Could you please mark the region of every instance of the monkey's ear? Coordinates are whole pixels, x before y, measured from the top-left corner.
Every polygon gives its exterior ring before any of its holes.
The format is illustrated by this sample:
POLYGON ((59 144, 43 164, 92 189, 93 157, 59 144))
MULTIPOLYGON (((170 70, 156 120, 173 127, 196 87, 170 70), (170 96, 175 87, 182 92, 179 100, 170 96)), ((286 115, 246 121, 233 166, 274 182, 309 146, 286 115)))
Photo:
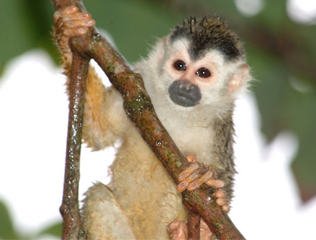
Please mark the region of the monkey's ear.
POLYGON ((241 65, 240 65, 237 70, 236 72, 230 80, 229 83, 228 89, 228 93, 231 94, 237 91, 246 85, 248 78, 250 70, 250 67, 245 63, 241 65))

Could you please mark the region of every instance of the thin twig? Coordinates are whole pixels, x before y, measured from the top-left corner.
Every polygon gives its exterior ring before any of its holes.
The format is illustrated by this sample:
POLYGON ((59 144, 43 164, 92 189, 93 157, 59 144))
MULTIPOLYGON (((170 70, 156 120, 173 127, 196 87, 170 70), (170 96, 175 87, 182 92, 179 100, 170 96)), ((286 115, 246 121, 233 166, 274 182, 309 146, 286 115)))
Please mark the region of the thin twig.
POLYGON ((82 226, 80 219, 80 216, 78 202, 78 192, 80 173, 80 156, 82 133, 83 116, 85 95, 84 93, 86 86, 86 82, 85 80, 88 74, 89 60, 81 58, 81 57, 74 53, 73 56, 73 61, 71 73, 71 80, 69 90, 70 97, 68 131, 67 141, 66 160, 63 197, 62 205, 60 209, 63 219, 63 226, 62 239, 78 239, 79 236, 84 234, 81 230, 82 226))
MULTIPOLYGON (((82 134, 83 118, 85 96, 86 84, 86 79, 88 74, 89 62, 89 58, 82 57, 74 50, 73 55, 69 91, 69 97, 70 101, 69 106, 69 110, 67 142, 66 159, 64 181, 64 187, 62 204, 60 208, 60 211, 63 218, 63 222, 62 239, 83 239, 85 238, 79 211, 78 192, 80 173, 80 155, 82 134)), ((70 0, 56 1, 52 0, 52 2, 56 8, 62 8, 75 4, 70 0)), ((83 10, 82 5, 81 8, 83 10)))

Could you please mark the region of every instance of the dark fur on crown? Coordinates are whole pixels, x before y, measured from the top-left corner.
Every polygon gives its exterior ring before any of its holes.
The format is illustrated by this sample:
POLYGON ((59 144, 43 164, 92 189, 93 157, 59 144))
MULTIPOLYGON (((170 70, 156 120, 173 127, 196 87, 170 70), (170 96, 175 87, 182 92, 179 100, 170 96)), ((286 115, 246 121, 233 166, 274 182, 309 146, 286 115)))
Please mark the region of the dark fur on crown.
POLYGON ((216 16, 211 17, 207 16, 207 17, 197 19, 196 17, 191 17, 188 19, 183 21, 183 23, 178 25, 172 32, 170 36, 170 40, 173 41, 177 40, 183 37, 189 39, 191 46, 190 53, 193 59, 197 59, 201 57, 210 49, 216 49, 223 53, 227 60, 233 61, 238 59, 244 55, 244 51, 242 45, 238 36, 233 31, 229 29, 228 25, 220 18, 216 16))

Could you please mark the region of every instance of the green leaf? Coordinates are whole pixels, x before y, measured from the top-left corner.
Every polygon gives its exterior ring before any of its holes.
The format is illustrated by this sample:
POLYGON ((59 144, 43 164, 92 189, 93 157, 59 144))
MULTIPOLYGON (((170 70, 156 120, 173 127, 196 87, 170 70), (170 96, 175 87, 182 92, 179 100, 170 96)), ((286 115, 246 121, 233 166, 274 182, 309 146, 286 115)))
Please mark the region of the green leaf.
POLYGON ((3 239, 20 239, 18 235, 15 231, 12 220, 7 207, 5 203, 0 199, 0 238, 3 239))
POLYGON ((62 222, 57 222, 41 231, 40 232, 38 235, 39 236, 48 235, 52 235, 57 237, 61 237, 62 233, 62 222))

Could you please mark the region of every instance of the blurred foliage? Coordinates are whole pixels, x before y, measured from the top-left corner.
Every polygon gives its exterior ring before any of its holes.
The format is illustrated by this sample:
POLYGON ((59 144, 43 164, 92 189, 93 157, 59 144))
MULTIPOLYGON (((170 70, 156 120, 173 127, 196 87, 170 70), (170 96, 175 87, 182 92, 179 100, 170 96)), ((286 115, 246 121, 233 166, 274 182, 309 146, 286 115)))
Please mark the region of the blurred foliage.
POLYGON ((58 222, 42 230, 38 233, 37 233, 32 236, 20 233, 15 229, 14 224, 14 223, 8 210, 8 208, 4 202, 0 199, 0 239, 12 239, 16 240, 21 239, 52 239, 52 237, 56 237, 57 238, 61 236, 62 230, 62 223, 58 222))
POLYGON ((7 207, 4 202, 0 199, 0 239, 20 239, 16 232, 14 228, 12 219, 7 209, 7 207))
POLYGON ((37 237, 50 235, 58 237, 62 235, 62 223, 60 222, 58 222, 42 230, 38 235, 39 236, 37 237))
MULTIPOLYGON (((280 131, 288 130, 295 133, 299 140, 299 152, 292 166, 301 191, 302 199, 306 200, 316 193, 316 149, 315 145, 316 127, 316 27, 312 25, 305 25, 292 22, 288 17, 286 11, 286 0, 264 0, 264 9, 258 14, 252 17, 246 17, 239 13, 233 1, 201 0, 133 0, 94 0, 83 2, 96 21, 98 29, 105 29, 112 35, 119 50, 129 62, 133 62, 145 55, 147 50, 157 37, 161 37, 168 34, 169 30, 185 18, 191 15, 219 14, 225 18, 232 28, 236 30, 244 41, 250 65, 256 80, 253 84, 252 90, 256 95, 262 119, 262 131, 270 142, 280 131)), ((45 48, 58 63, 58 55, 51 41, 52 17, 54 10, 49 0, 12 0, 0 2, 0 69, 2 70, 8 60, 32 48, 45 48)), ((1 235, 0 238, 19 238, 14 232, 11 220, 4 205, 0 205, 0 234, 6 229, 6 235, 1 235)), ((57 225, 42 231, 45 233, 57 233, 61 230, 57 225)))

